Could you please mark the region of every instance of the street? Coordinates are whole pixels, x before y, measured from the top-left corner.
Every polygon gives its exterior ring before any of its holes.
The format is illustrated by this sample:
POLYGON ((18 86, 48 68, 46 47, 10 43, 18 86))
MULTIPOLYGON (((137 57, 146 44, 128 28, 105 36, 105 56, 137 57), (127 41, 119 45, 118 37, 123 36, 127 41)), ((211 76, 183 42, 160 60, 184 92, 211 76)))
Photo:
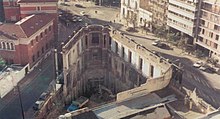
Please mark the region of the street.
MULTIPOLYGON (((37 68, 25 77, 19 84, 21 95, 23 106, 24 111, 26 119, 32 119, 34 112, 32 109, 32 107, 37 99, 38 99, 42 92, 46 91, 50 83, 54 77, 53 59, 51 55, 43 62, 42 66, 37 67, 37 68), (43 69, 40 72, 39 68, 43 69)), ((20 104, 17 89, 16 92, 11 91, 7 96, 2 99, 0 99, 0 119, 22 119, 22 116, 20 104)))
MULTIPOLYGON (((159 48, 152 45, 153 41, 159 39, 151 34, 146 35, 146 33, 137 32, 133 33, 127 32, 125 30, 126 28, 121 20, 119 20, 119 16, 120 8, 113 8, 107 7, 97 6, 90 2, 79 2, 86 8, 81 8, 74 6, 75 2, 67 2, 70 6, 59 5, 59 8, 65 10, 70 10, 71 13, 79 15, 83 11, 90 17, 80 16, 83 18, 83 22, 77 23, 71 23, 68 27, 61 23, 58 24, 59 32, 58 39, 59 43, 68 41, 71 34, 79 27, 85 25, 85 23, 92 24, 101 24, 103 25, 108 24, 117 29, 123 32, 127 36, 149 49, 160 53, 160 55, 168 59, 182 63, 184 67, 184 71, 182 85, 187 88, 191 90, 195 89, 199 96, 216 108, 220 107, 220 75, 207 73, 193 67, 192 68, 193 63, 200 60, 189 55, 184 53, 179 49, 174 47, 173 51, 159 48)), ((53 55, 50 55, 45 61, 33 71, 24 78, 19 84, 23 106, 25 114, 26 119, 32 119, 34 112, 32 109, 32 107, 41 94, 43 92, 47 90, 51 81, 55 78, 54 75, 55 74, 54 67, 54 60, 53 55)), ((11 92, 4 98, 0 100, 0 119, 22 119, 21 109, 17 90, 11 92)))
POLYGON ((90 16, 90 18, 86 20, 86 22, 96 24, 109 24, 119 30, 125 33, 125 35, 126 35, 147 48, 154 51, 158 52, 164 57, 173 61, 178 60, 183 64, 184 68, 183 80, 182 85, 187 88, 193 91, 196 87, 196 92, 197 92, 199 96, 216 108, 220 107, 220 75, 207 73, 193 67, 192 68, 193 63, 194 63, 200 59, 195 58, 184 53, 179 49, 178 48, 174 48, 174 50, 167 50, 156 47, 152 45, 151 45, 153 41, 159 39, 151 34, 146 35, 145 33, 141 33, 141 31, 136 33, 129 33, 125 31, 126 27, 123 26, 121 20, 116 16, 120 13, 120 8, 116 9, 117 8, 108 8, 100 6, 96 6, 92 4, 89 2, 78 2, 81 4, 86 7, 84 8, 79 8, 74 6, 74 2, 71 2, 69 7, 63 6, 61 6, 61 8, 65 7, 65 9, 69 9, 72 13, 76 14, 80 14, 81 11, 83 11, 90 16), (115 23, 109 23, 109 21, 114 21, 115 19, 115 23), (97 13, 93 12, 97 10, 97 13))

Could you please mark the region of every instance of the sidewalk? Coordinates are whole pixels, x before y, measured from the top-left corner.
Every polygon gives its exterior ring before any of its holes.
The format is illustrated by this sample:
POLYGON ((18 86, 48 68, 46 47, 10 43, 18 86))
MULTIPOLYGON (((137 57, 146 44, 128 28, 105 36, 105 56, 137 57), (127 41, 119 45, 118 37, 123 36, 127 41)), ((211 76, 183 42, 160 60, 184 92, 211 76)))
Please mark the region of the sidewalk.
MULTIPOLYGON (((43 72, 38 69, 43 66, 43 65, 48 63, 48 61, 52 58, 50 54, 46 60, 47 61, 42 62, 42 64, 38 65, 35 69, 25 76, 22 80, 18 82, 18 85, 20 89, 21 94, 24 89, 25 87, 26 86, 32 82, 34 78, 38 76, 38 75, 43 72)), ((12 90, 6 95, 2 98, 0 100, 0 111, 6 106, 7 106, 8 103, 12 101, 18 96, 18 92, 16 88, 15 90, 12 90)))
MULTIPOLYGON (((156 37, 153 33, 147 32, 147 33, 140 28, 137 28, 135 29, 139 31, 137 32, 127 32, 126 29, 127 27, 123 25, 122 27, 117 30, 120 30, 129 34, 132 34, 133 35, 145 37, 146 39, 153 40, 163 40, 163 39, 156 37)), ((195 56, 187 54, 187 53, 182 51, 182 49, 180 49, 175 46, 170 46, 173 47, 173 53, 174 51, 176 55, 186 58, 190 59, 194 62, 199 61, 197 60, 202 60, 200 59, 195 57, 195 56)), ((117 23, 125 24, 123 20, 118 20, 121 18, 117 18, 116 20, 116 24, 117 23)))

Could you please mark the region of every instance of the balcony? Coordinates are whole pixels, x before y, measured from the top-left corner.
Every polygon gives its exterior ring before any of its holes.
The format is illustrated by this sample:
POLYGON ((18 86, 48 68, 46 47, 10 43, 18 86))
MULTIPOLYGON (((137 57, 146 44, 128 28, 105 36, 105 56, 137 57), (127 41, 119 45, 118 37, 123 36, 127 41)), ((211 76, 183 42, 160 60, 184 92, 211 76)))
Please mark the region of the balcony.
POLYGON ((204 10, 212 13, 218 15, 220 15, 220 10, 216 9, 218 8, 211 7, 213 8, 205 7, 205 5, 203 5, 202 10, 204 10))
POLYGON ((170 5, 169 4, 168 10, 178 14, 180 14, 186 17, 193 19, 195 19, 195 14, 192 12, 184 10, 174 6, 170 5))
POLYGON ((196 4, 195 6, 196 2, 195 4, 190 4, 185 2, 181 0, 170 0, 169 3, 171 3, 175 5, 180 6, 184 8, 188 9, 192 11, 196 11, 196 4))
POLYGON ((194 37, 193 28, 186 28, 177 23, 171 22, 173 21, 168 20, 167 22, 168 26, 169 26, 180 31, 193 37, 194 37))
MULTIPOLYGON (((208 14, 206 15, 202 14, 201 20, 202 19, 208 21, 210 21, 216 23, 220 25, 220 16, 215 16, 217 17, 212 16, 211 18, 211 14, 206 13, 208 14)), ((204 10, 203 9, 203 11, 204 11, 204 10)))
POLYGON ((196 42, 196 44, 201 46, 205 48, 214 52, 219 52, 219 51, 211 46, 206 44, 203 42, 199 40, 196 42))
POLYGON ((168 13, 168 18, 172 19, 173 20, 177 21, 188 26, 193 27, 194 27, 194 22, 190 20, 184 18, 176 15, 172 13, 168 13))

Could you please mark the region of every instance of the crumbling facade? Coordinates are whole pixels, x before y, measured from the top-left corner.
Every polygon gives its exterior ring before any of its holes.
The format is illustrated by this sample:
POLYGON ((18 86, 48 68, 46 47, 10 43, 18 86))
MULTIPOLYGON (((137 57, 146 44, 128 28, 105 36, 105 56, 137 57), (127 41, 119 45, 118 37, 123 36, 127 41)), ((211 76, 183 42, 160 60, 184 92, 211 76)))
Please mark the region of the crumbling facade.
POLYGON ((170 63, 154 54, 149 50, 139 44, 137 44, 134 40, 126 38, 124 35, 119 32, 111 29, 111 28, 98 25, 89 25, 91 26, 84 27, 71 38, 70 41, 65 44, 62 49, 64 81, 63 90, 65 101, 68 102, 86 93, 91 91, 100 85, 103 85, 109 89, 115 94, 119 93, 119 92, 138 87, 142 87, 139 89, 148 89, 145 87, 149 87, 148 91, 152 91, 162 89, 168 85, 172 75, 172 67, 170 63), (150 86, 145 84, 149 82, 150 86))

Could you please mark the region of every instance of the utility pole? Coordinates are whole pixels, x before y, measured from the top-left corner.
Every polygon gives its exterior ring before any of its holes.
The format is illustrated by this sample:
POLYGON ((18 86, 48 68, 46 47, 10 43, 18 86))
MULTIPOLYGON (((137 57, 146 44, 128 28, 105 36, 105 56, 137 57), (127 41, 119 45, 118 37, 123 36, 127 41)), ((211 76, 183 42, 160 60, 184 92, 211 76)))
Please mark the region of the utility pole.
POLYGON ((18 92, 20 105, 22 113, 22 119, 25 119, 23 107, 22 100, 21 98, 19 85, 17 85, 18 92))

